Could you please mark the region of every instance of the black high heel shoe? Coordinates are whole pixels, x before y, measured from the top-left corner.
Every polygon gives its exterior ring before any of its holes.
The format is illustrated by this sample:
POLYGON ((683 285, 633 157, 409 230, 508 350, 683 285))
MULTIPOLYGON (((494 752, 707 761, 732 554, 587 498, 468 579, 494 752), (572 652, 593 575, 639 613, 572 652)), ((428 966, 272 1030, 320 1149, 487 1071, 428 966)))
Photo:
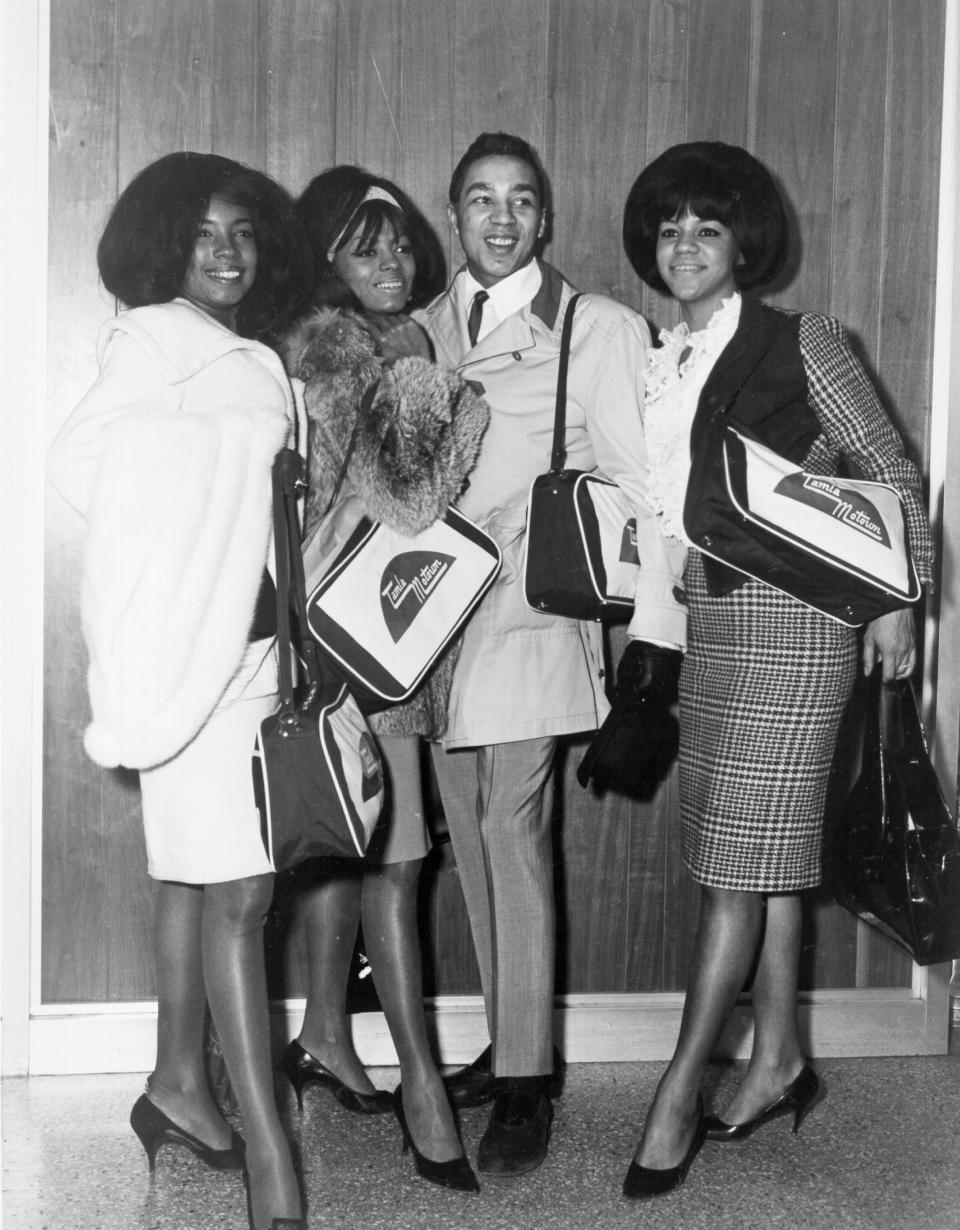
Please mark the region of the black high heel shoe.
MULTIPOLYGON (((306 1230, 307 1224, 305 1218, 276 1217, 271 1219, 269 1226, 263 1230, 280 1230, 284 1227, 291 1227, 295 1230, 306 1230)), ((254 1222, 248 1172, 243 1170, 243 1180, 247 1198, 248 1230, 258 1230, 254 1222)))
POLYGON ((654 1169, 643 1166, 635 1161, 631 1162, 623 1184, 623 1196, 632 1199, 652 1198, 668 1194, 683 1184, 690 1167, 701 1147, 704 1139, 704 1116, 702 1098, 698 1098, 697 1121, 691 1142, 686 1154, 679 1165, 664 1169, 654 1169))
POLYGON ((393 1094, 392 1107, 403 1136, 403 1152, 412 1151, 416 1170, 420 1176, 439 1186, 466 1192, 477 1192, 481 1189, 475 1174, 468 1162, 465 1154, 447 1161, 436 1161, 423 1156, 413 1141, 406 1119, 403 1107, 401 1090, 399 1085, 393 1094))
POLYGON ((803 1120, 816 1103, 825 1093, 814 1070, 807 1063, 795 1079, 778 1098, 752 1119, 740 1124, 730 1124, 713 1114, 705 1118, 705 1136, 708 1140, 726 1142, 739 1141, 747 1138, 763 1125, 780 1116, 793 1112, 794 1118, 793 1133, 797 1134, 803 1120))
POLYGON ((392 1107, 392 1098, 388 1091, 376 1090, 372 1095, 353 1090, 303 1048, 298 1041, 292 1040, 284 1053, 282 1067, 295 1092, 299 1111, 303 1111, 303 1088, 312 1083, 318 1083, 330 1089, 334 1096, 345 1109, 360 1114, 372 1114, 389 1112, 392 1107))
POLYGON ((232 1131, 231 1147, 220 1150, 210 1147, 173 1121, 151 1101, 145 1092, 133 1106, 130 1116, 130 1124, 147 1153, 150 1171, 154 1171, 157 1152, 162 1144, 173 1144, 188 1148, 205 1164, 216 1170, 241 1170, 244 1166, 245 1142, 236 1131, 232 1131))

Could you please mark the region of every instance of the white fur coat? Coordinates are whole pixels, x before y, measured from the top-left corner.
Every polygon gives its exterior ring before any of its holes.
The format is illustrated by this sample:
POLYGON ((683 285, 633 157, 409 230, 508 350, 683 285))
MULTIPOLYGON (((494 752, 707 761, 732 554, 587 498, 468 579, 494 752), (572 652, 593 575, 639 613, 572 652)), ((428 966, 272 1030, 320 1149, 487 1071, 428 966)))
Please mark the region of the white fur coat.
MULTIPOLYGON (((48 468, 49 480, 87 519, 80 613, 90 658, 88 680, 92 719, 85 735, 86 750, 103 766, 151 767, 172 757, 196 735, 219 702, 243 689, 242 670, 253 609, 271 538, 271 460, 288 439, 296 411, 291 388, 277 355, 259 343, 236 336, 181 299, 171 303, 127 311, 105 325, 99 341, 100 376, 53 443, 48 468)), ((255 694, 275 688, 275 674, 255 694)))

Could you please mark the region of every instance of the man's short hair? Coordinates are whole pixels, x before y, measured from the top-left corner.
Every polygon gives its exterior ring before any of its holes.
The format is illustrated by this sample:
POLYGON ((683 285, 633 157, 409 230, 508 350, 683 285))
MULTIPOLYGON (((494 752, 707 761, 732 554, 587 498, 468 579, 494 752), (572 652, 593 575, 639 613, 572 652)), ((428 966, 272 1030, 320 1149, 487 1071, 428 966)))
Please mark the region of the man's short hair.
POLYGON ((457 206, 470 166, 481 159, 494 156, 511 157, 526 162, 533 171, 541 208, 546 206, 546 177, 538 156, 528 142, 519 137, 501 132, 480 134, 471 144, 458 162, 452 174, 448 194, 451 205, 457 206))

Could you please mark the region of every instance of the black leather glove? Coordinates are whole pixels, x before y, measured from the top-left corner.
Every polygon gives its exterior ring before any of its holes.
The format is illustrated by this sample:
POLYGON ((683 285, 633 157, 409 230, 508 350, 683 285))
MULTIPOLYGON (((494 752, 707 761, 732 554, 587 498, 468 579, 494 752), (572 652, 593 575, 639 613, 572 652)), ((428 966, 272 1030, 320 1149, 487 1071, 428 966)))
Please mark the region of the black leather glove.
POLYGON ((667 709, 677 700, 678 678, 683 656, 681 650, 661 646, 634 639, 629 641, 618 668, 616 678, 616 699, 624 709, 635 709, 650 701, 667 709))

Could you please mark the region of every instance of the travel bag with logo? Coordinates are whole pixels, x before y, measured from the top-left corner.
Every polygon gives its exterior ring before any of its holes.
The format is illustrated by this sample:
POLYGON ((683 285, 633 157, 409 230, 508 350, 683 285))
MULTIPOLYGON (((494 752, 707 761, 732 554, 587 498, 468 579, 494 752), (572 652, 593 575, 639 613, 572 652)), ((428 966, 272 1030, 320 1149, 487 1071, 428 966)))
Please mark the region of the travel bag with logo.
POLYGON ((354 697, 344 682, 320 680, 315 646, 302 631, 306 624, 306 601, 296 501, 298 491, 303 489, 303 460, 293 449, 282 450, 274 464, 274 512, 280 702, 277 710, 260 722, 252 755, 253 786, 265 849, 275 870, 280 872, 308 858, 325 855, 362 857, 378 821, 384 797, 383 769, 376 744, 354 697), (298 659, 306 676, 298 689, 294 687, 290 597, 294 600, 299 629, 298 659))
POLYGON ((686 528, 692 542, 703 552, 796 598, 847 626, 857 626, 919 599, 921 588, 909 550, 906 521, 900 496, 890 485, 880 482, 808 473, 730 422, 726 423, 723 447, 724 482, 716 497, 698 503, 686 528))
POLYGON ((501 553, 495 541, 453 508, 418 534, 406 535, 381 523, 363 518, 307 601, 307 627, 321 648, 325 674, 335 673, 348 682, 365 712, 374 712, 410 698, 493 583, 501 566, 501 553))
POLYGON ((533 610, 584 620, 630 618, 639 571, 635 513, 620 486, 597 472, 564 469, 567 368, 577 294, 569 300, 562 329, 550 470, 534 478, 528 500, 524 569, 524 597, 533 610))

